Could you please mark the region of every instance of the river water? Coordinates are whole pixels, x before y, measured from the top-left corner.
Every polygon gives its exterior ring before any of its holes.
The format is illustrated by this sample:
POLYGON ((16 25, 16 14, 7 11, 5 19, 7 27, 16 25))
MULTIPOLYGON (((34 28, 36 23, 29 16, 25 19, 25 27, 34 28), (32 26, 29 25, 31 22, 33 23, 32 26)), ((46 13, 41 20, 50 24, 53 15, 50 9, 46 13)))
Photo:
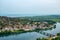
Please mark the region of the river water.
MULTIPOLYGON (((16 35, 12 35, 1 37, 0 36, 0 40, 36 40, 36 38, 45 38, 49 37, 42 34, 35 32, 26 32, 28 33, 24 33, 16 35)), ((56 23, 56 28, 54 29, 45 31, 45 32, 53 34, 55 34, 55 35, 60 32, 60 23, 56 23)))

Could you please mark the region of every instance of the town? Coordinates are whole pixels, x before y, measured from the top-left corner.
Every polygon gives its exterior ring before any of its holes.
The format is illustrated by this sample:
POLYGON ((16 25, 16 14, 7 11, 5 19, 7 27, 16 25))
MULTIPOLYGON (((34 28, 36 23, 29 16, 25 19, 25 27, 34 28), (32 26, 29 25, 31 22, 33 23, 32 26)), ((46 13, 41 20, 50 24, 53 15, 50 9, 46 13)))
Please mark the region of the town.
POLYGON ((45 29, 45 28, 50 28, 54 26, 52 24, 50 24, 46 21, 41 22, 41 21, 31 21, 31 20, 25 20, 24 18, 23 20, 22 19, 10 18, 9 17, 0 17, 0 32, 2 32, 2 31, 4 32, 5 31, 7 30, 7 31, 11 31, 14 32, 14 30, 25 30, 25 31, 28 31, 28 30, 35 30, 36 28, 45 29), (22 20, 22 23, 21 20, 22 20), (23 21, 24 20, 24 21, 23 21))

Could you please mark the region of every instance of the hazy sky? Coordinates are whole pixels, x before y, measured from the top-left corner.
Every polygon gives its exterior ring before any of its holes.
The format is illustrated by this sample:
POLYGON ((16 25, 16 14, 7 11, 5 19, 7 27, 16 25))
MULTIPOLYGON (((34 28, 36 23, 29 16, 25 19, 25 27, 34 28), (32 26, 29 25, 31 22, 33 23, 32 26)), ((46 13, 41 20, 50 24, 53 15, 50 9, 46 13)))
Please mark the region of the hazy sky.
POLYGON ((0 15, 4 15, 7 16, 5 15, 10 16, 15 16, 24 15, 22 16, 27 15, 47 15, 56 14, 60 14, 60 0, 0 0, 0 15))

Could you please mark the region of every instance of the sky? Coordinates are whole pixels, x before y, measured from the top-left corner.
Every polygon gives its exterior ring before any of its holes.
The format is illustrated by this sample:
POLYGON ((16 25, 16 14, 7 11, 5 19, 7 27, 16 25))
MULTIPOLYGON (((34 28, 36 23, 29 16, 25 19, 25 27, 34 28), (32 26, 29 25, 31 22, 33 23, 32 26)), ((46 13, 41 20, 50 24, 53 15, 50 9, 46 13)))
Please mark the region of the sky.
POLYGON ((60 15, 60 0, 0 0, 0 16, 30 16, 43 15, 60 15))

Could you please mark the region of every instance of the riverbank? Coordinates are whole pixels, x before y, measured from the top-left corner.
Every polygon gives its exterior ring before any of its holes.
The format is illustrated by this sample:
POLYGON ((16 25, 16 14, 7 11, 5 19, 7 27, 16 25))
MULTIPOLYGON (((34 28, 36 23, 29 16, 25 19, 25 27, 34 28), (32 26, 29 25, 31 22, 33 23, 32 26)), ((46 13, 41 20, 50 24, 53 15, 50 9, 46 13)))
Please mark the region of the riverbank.
POLYGON ((10 31, 11 30, 7 31, 8 30, 2 31, 0 32, 0 36, 6 36, 18 34, 29 32, 36 32, 44 30, 53 30, 51 29, 56 28, 55 25, 54 27, 44 28, 37 28, 33 30, 24 30, 20 29, 22 30, 18 30, 10 31))
POLYGON ((31 31, 30 29, 29 31, 19 30, 9 31, 5 30, 7 31, 0 32, 0 37, 3 36, 15 35, 28 32, 33 32, 34 30, 31 31))

